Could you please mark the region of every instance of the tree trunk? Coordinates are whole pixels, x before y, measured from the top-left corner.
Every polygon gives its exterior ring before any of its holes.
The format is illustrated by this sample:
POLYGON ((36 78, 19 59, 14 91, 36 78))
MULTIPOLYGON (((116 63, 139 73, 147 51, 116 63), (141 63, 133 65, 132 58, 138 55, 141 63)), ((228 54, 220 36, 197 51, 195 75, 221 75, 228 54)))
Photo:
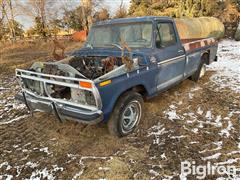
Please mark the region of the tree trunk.
POLYGON ((11 20, 11 24, 10 22, 12 29, 11 27, 11 32, 13 41, 16 41, 16 33, 14 25, 14 21, 15 21, 14 17, 12 4, 12 0, 8 0, 9 10, 10 8, 11 20))
POLYGON ((3 2, 3 0, 0 0, 1 9, 1 13, 0 24, 3 23, 4 16, 4 12, 5 6, 3 2))
POLYGON ((46 2, 45 0, 41 0, 40 13, 41 23, 42 35, 45 41, 47 40, 46 25, 46 14, 45 12, 46 2))
POLYGON ((11 40, 13 43, 13 30, 12 25, 9 18, 7 12, 6 14, 6 10, 4 7, 3 11, 4 15, 6 18, 8 27, 11 33, 12 38, 11 40))

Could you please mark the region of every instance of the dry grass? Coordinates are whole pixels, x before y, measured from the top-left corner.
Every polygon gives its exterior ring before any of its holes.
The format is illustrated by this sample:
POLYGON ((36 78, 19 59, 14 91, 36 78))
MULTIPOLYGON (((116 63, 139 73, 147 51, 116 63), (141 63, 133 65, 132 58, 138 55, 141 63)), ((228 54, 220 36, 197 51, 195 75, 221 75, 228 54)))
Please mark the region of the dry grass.
MULTIPOLYGON (((15 52, 30 50, 41 50, 48 51, 52 49, 53 48, 53 44, 52 40, 44 41, 43 40, 27 41, 22 40, 15 43, 8 42, 4 43, 0 43, 0 45, 1 53, 5 54, 6 53, 14 51, 15 52)), ((70 40, 60 40, 60 43, 65 45, 63 46, 65 46, 67 50, 70 50, 81 47, 83 43, 79 42, 75 42, 70 40)))
MULTIPOLYGON (((52 41, 51 40, 46 42, 44 41, 20 41, 13 44, 11 43, 5 43, 0 44, 0 74, 10 74, 14 73, 14 69, 18 67, 25 67, 23 68, 30 66, 33 62, 38 61, 45 61, 51 59, 53 49, 54 45, 52 41)), ((60 41, 61 45, 62 43, 66 48, 66 52, 70 52, 78 49, 82 46, 82 42, 75 42, 67 40, 65 41, 60 41)))

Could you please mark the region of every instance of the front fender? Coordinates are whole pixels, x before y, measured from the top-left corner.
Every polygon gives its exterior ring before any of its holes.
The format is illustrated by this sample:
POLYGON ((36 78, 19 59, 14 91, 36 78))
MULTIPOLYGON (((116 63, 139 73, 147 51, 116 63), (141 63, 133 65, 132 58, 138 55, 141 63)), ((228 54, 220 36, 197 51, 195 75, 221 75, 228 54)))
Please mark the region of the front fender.
POLYGON ((102 100, 102 104, 103 106, 102 110, 104 114, 104 121, 108 120, 113 109, 118 99, 121 95, 122 94, 128 90, 139 85, 142 85, 146 90, 147 96, 150 96, 156 92, 156 82, 155 77, 157 70, 157 68, 152 68, 147 67, 128 73, 127 73, 112 79, 112 83, 102 87, 98 84, 96 85, 99 91, 102 100))

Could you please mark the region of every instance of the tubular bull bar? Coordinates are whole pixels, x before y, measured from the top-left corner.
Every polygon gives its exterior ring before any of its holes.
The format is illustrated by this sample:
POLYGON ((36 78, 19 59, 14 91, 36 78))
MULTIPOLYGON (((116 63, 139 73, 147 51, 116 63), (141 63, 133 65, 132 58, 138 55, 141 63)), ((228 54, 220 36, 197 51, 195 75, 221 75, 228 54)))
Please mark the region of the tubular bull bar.
POLYGON ((99 122, 103 119, 102 104, 99 92, 93 81, 86 79, 53 75, 40 73, 27 70, 16 69, 16 76, 20 82, 20 85, 22 89, 22 93, 18 94, 15 98, 24 102, 31 113, 35 111, 41 111, 50 113, 54 113, 61 123, 65 119, 70 119, 81 122, 89 124, 94 124, 99 122), (48 90, 47 85, 56 85, 83 90, 89 91, 93 94, 96 106, 86 104, 82 104, 69 100, 57 98, 52 97, 48 90), (22 80, 32 80, 40 82, 42 85, 46 96, 40 95, 26 88, 22 80), (91 88, 80 87, 79 82, 87 82, 92 84, 91 88))

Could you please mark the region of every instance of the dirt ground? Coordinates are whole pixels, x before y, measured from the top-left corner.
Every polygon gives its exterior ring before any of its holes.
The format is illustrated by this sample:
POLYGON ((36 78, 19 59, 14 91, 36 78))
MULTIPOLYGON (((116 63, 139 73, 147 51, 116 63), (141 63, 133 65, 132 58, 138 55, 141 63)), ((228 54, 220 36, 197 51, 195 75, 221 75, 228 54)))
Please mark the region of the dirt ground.
MULTIPOLYGON (((70 121, 60 123, 54 116, 43 113, 35 113, 32 118, 24 105, 14 100, 15 94, 20 90, 14 75, 14 68, 26 67, 35 61, 42 61, 50 58, 51 44, 24 44, 12 47, 1 47, 0 68, 0 168, 0 179, 183 179, 187 178, 181 172, 181 162, 186 160, 193 161, 198 165, 206 165, 208 161, 215 165, 233 165, 238 168, 240 167, 240 60, 240 43, 226 40, 220 43, 219 62, 209 67, 206 75, 197 83, 187 80, 177 86, 145 103, 144 116, 138 130, 133 134, 127 137, 119 139, 109 135, 105 124, 94 125, 89 126, 70 121)), ((207 179, 239 178, 238 174, 234 176, 226 175, 208 175, 207 179)), ((82 46, 78 43, 67 43, 68 52, 82 46)), ((188 175, 188 179, 196 179, 196 176, 188 175)))

